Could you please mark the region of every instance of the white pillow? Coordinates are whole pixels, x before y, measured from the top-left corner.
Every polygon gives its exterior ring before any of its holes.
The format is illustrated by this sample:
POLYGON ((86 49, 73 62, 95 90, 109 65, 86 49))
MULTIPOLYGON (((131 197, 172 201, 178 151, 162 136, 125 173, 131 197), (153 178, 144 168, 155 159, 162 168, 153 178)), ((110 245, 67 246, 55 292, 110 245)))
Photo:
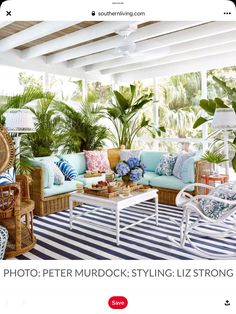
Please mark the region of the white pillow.
POLYGON ((135 158, 140 159, 141 151, 142 150, 140 150, 125 149, 120 151, 120 160, 123 161, 127 161, 130 157, 135 158))
POLYGON ((56 185, 60 185, 64 184, 65 180, 65 178, 63 174, 57 165, 51 160, 44 160, 44 161, 52 170, 54 174, 54 184, 56 185))

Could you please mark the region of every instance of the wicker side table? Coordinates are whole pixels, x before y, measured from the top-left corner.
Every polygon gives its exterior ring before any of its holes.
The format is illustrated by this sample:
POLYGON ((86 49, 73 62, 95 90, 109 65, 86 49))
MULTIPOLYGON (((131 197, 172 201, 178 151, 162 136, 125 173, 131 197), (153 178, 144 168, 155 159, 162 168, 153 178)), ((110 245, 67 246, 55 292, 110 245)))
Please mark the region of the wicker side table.
POLYGON ((7 243, 8 239, 8 232, 6 228, 2 226, 0 226, 0 259, 1 261, 4 257, 7 243))

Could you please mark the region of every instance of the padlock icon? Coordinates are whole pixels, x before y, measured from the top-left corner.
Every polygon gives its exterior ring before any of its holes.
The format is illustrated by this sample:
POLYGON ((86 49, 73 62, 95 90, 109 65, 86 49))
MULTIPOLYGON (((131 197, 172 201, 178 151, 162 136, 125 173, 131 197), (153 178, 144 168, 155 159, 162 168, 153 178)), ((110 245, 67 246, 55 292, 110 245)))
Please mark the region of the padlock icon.
POLYGON ((91 14, 93 16, 95 16, 95 11, 92 11, 91 14))

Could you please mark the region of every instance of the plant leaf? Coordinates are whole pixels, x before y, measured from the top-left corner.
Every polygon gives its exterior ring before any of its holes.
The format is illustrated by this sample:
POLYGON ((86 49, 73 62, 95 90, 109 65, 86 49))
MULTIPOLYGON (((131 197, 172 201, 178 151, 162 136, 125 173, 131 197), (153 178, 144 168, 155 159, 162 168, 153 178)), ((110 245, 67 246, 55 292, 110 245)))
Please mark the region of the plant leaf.
POLYGON ((210 99, 211 100, 203 99, 199 102, 201 103, 199 104, 202 109, 206 111, 209 115, 214 115, 216 107, 216 102, 215 104, 214 100, 210 99))
POLYGON ((123 111, 124 111, 129 108, 129 104, 127 100, 122 94, 117 91, 114 91, 114 94, 117 101, 119 105, 122 110, 123 111))
POLYGON ((222 99, 218 98, 214 98, 216 99, 214 100, 216 104, 217 108, 228 108, 227 104, 226 106, 222 99))
POLYGON ((199 117, 195 122, 193 126, 194 130, 195 129, 201 125, 207 122, 208 120, 208 119, 201 117, 199 117))

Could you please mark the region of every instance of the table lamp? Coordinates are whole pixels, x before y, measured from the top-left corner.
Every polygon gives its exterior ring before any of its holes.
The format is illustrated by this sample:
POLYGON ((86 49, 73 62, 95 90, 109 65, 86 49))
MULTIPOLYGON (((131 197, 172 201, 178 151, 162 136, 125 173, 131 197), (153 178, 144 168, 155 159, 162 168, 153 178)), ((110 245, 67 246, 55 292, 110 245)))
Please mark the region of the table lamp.
POLYGON ((218 130, 223 130, 224 134, 224 151, 226 158, 228 161, 225 162, 226 175, 229 175, 229 157, 228 136, 228 131, 232 130, 236 130, 236 116, 235 111, 231 108, 217 108, 214 115, 213 119, 212 124, 213 129, 218 130))

